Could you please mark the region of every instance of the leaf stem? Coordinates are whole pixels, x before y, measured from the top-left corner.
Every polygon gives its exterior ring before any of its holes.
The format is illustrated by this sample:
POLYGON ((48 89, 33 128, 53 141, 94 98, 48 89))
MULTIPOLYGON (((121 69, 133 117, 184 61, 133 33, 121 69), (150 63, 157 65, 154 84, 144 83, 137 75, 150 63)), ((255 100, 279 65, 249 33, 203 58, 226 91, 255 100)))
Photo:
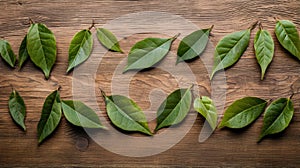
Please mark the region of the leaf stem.
POLYGON ((172 37, 172 41, 173 40, 177 39, 180 35, 180 33, 176 34, 176 35, 172 37))
POLYGON ((294 92, 290 95, 289 99, 292 99, 293 95, 294 97, 294 92))
POLYGON ((95 20, 93 18, 92 23, 92 25, 87 29, 90 30, 94 27, 95 27, 95 20))
POLYGON ((275 22, 276 21, 279 21, 279 18, 278 17, 274 17, 275 22))
POLYGON ((211 34, 213 27, 214 29, 214 25, 212 25, 209 29, 209 36, 213 36, 212 32, 211 34))
POLYGON ((261 22, 259 20, 258 25, 260 30, 263 30, 263 27, 261 22))
POLYGON ((257 21, 253 23, 248 29, 252 30, 256 27, 259 22, 260 21, 257 21))
POLYGON ((106 97, 106 93, 100 88, 99 88, 104 99, 106 97))
POLYGON ((29 18, 29 24, 34 24, 34 22, 29 16, 28 20, 29 18))

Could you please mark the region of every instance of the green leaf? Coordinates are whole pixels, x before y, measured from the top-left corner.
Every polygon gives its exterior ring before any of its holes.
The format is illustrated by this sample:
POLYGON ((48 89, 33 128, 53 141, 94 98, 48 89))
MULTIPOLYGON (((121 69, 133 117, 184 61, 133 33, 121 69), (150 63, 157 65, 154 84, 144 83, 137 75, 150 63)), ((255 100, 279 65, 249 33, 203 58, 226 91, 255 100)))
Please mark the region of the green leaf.
POLYGON ((157 125, 155 129, 156 131, 162 128, 180 123, 186 116, 190 109, 190 108, 192 101, 192 94, 190 88, 186 89, 180 89, 176 90, 169 95, 163 102, 160 106, 157 112, 157 125))
POLYGON ((246 97, 236 101, 228 107, 224 114, 224 116, 219 126, 219 128, 227 127, 230 128, 242 128, 247 126, 257 119, 264 110, 267 103, 266 101, 259 98, 253 97, 246 97))
POLYGON ((16 123, 23 128, 24 131, 26 131, 25 123, 24 122, 26 114, 26 109, 25 104, 23 99, 16 90, 13 90, 10 96, 8 106, 9 104, 9 111, 11 116, 15 122, 16 123))
POLYGON ((90 31, 91 30, 83 30, 79 31, 81 32, 76 33, 71 42, 69 49, 69 55, 68 59, 69 65, 67 71, 68 72, 76 66, 82 63, 88 59, 91 53, 93 45, 93 41, 92 34, 90 31))
POLYGON ((260 141, 267 135, 279 133, 280 132, 287 128, 293 116, 294 110, 292 101, 288 98, 280 98, 273 102, 272 102, 266 110, 264 116, 263 125, 259 140, 260 141))
POLYGON ((4 40, 0 40, 0 54, 3 59, 13 68, 14 68, 16 60, 16 57, 11 47, 11 46, 8 41, 4 40))
POLYGON ((27 49, 27 35, 25 35, 25 37, 23 39, 19 48, 19 66, 20 70, 23 64, 29 57, 29 55, 27 49))
POLYGON ((123 73, 124 73, 129 70, 137 70, 149 68, 156 64, 157 63, 165 57, 165 56, 169 51, 172 43, 176 36, 175 37, 166 39, 164 38, 147 38, 143 40, 138 42, 132 47, 128 56, 128 60, 127 65, 124 70, 123 73))
POLYGON ((270 34, 267 30, 260 29, 256 34, 254 41, 254 47, 257 60, 261 68, 261 80, 263 80, 265 72, 267 68, 271 62, 273 58, 274 52, 274 42, 271 35, 270 34))
POLYGON ((278 40, 283 47, 293 55, 299 59, 300 61, 300 42, 298 30, 297 30, 295 25, 290 21, 286 20, 278 20, 275 27, 275 33, 278 40))
POLYGON ((42 111, 40 120, 39 121, 37 129, 38 137, 38 142, 40 143, 48 136, 53 132, 58 125, 60 121, 62 112, 61 111, 61 102, 59 93, 56 89, 56 91, 52 92, 46 99, 44 103, 42 111))
POLYGON ((217 122, 218 116, 216 108, 213 102, 209 97, 203 96, 200 98, 196 98, 194 101, 194 109, 198 112, 207 120, 210 125, 212 129, 215 129, 217 125, 217 122))
POLYGON ((177 52, 177 60, 176 64, 183 61, 190 60, 198 56, 204 51, 209 39, 209 34, 212 29, 213 28, 208 28, 210 29, 204 29, 195 31, 192 33, 183 38, 179 45, 177 52))
POLYGON ((101 123, 98 116, 97 115, 91 108, 87 106, 83 103, 79 101, 67 100, 62 100, 62 108, 64 115, 69 122, 76 126, 78 126, 88 128, 105 128, 101 123))
POLYGON ((27 50, 30 57, 33 63, 37 66, 42 69, 45 75, 46 79, 48 79, 50 74, 50 72, 56 60, 56 40, 54 35, 45 25, 40 23, 36 23, 31 25, 27 34, 27 50))
POLYGON ((126 131, 138 131, 149 135, 153 135, 152 134, 148 127, 147 120, 143 112, 139 106, 132 100, 124 96, 118 95, 106 96, 105 96, 104 92, 103 95, 105 99, 106 104, 106 108, 108 116, 114 125, 119 128, 126 131))
POLYGON ((104 28, 97 28, 97 37, 100 43, 108 49, 112 51, 120 52, 124 52, 121 49, 118 41, 114 34, 108 30, 104 28))
POLYGON ((222 39, 219 42, 216 47, 214 57, 214 64, 212 73, 210 78, 212 79, 216 72, 229 67, 236 63, 242 55, 247 48, 250 40, 250 35, 251 29, 241 31, 232 33, 226 36, 222 39))

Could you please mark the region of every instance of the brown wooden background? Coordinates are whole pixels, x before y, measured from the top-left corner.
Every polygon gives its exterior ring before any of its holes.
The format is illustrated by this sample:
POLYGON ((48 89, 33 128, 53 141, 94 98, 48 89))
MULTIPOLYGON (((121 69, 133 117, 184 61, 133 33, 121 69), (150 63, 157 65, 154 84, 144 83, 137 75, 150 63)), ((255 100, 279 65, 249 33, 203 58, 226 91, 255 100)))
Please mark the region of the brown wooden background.
MULTIPOLYGON (((90 26, 92 18, 100 26, 111 20, 132 12, 153 11, 168 12, 172 14, 181 16, 203 29, 215 24, 211 40, 214 45, 225 35, 231 32, 247 28, 251 23, 257 20, 262 21, 264 28, 268 29, 275 38, 273 29, 275 25, 274 17, 292 20, 300 30, 300 0, 265 1, 247 0, 215 0, 207 1, 203 0, 155 1, 138 0, 134 1, 123 0, 115 1, 111 0, 99 1, 86 0, 82 1, 67 0, 63 1, 57 0, 46 1, 34 0, 0 0, 0 37, 8 40, 17 55, 18 48, 29 26, 28 16, 37 22, 45 23, 54 33, 57 39, 58 53, 57 61, 53 69, 49 80, 45 80, 41 71, 35 67, 31 62, 27 62, 21 71, 11 68, 1 60, 0 65, 0 167, 22 166, 27 167, 59 167, 63 166, 78 167, 159 167, 163 166, 182 167, 188 166, 219 167, 283 167, 299 167, 300 161, 300 96, 297 92, 300 88, 300 81, 299 77, 300 63, 278 45, 278 41, 274 39, 276 47, 274 59, 267 72, 265 80, 260 81, 260 71, 255 59, 253 51, 253 37, 257 29, 253 31, 249 47, 238 63, 226 71, 226 107, 236 99, 246 96, 256 96, 266 99, 275 99, 279 97, 289 97, 293 91, 295 94, 293 98, 295 110, 295 115, 289 128, 281 134, 264 140, 259 144, 255 144, 262 125, 262 116, 248 128, 240 131, 236 130, 218 130, 204 143, 198 143, 198 137, 204 121, 199 115, 189 133, 177 144, 170 149, 158 155, 139 158, 120 156, 104 149, 92 140, 84 131, 68 124, 64 118, 52 137, 39 146, 37 144, 37 137, 36 128, 44 100, 48 94, 61 85, 61 98, 66 99, 72 99, 72 74, 66 74, 69 43, 76 32, 90 26), (18 90, 25 100, 27 108, 26 126, 28 131, 24 133, 14 124, 9 115, 7 103, 12 86, 18 90)), ((178 87, 173 78, 169 78, 166 73, 158 69, 153 69, 135 75, 130 86, 130 96, 145 110, 151 105, 147 96, 152 89, 160 88, 168 94, 178 87)), ((109 52, 104 56, 95 78, 96 87, 101 86, 109 95, 113 72, 121 59, 125 58, 131 47, 137 41, 150 36, 162 37, 166 35, 150 34, 146 32, 145 34, 136 34, 121 40, 120 44, 125 52, 124 54, 109 52)), ((202 62, 198 59, 189 64, 199 82, 200 94, 209 95, 210 91, 210 83, 202 62)), ((89 104, 95 109, 99 108, 103 113, 104 105, 99 92, 96 92, 98 104, 89 104)), ((180 40, 176 40, 171 51, 175 53, 180 40)), ((151 122, 149 127, 154 128, 156 123, 151 122)), ((101 47, 95 40, 95 47, 101 47)), ((207 50, 207 54, 213 54, 207 50)))

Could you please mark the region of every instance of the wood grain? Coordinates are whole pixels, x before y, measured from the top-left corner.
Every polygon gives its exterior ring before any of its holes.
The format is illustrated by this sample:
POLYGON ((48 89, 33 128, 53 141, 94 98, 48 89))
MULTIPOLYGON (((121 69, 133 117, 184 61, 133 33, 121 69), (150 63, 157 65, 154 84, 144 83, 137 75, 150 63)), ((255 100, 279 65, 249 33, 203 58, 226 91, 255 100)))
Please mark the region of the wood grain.
MULTIPOLYGON (((285 1, 231 0, 223 0, 207 1, 203 0, 151 1, 107 0, 103 1, 59 0, 46 1, 32 0, 0 0, 0 37, 10 41, 15 54, 29 26, 28 18, 46 24, 54 33, 57 40, 58 54, 57 61, 53 69, 49 80, 45 80, 42 72, 29 61, 25 65, 21 70, 11 68, 1 60, 0 67, 0 167, 100 167, 245 167, 299 167, 300 161, 300 102, 300 83, 299 74, 300 64, 275 41, 275 57, 266 73, 265 80, 260 81, 260 70, 253 52, 253 38, 257 28, 252 33, 249 47, 237 64, 226 71, 226 84, 218 86, 227 90, 222 96, 226 96, 225 107, 237 99, 246 96, 256 96, 266 99, 275 99, 281 97, 287 97, 294 93, 295 115, 289 128, 281 134, 264 140, 260 144, 256 143, 262 124, 262 117, 249 127, 242 130, 216 130, 210 138, 201 144, 197 141, 204 122, 203 118, 198 116, 195 122, 172 128, 174 132, 181 127, 190 126, 192 127, 183 139, 169 150, 153 156, 145 157, 129 157, 116 154, 105 149, 92 140, 83 129, 72 126, 63 119, 53 136, 41 145, 37 146, 37 133, 36 128, 44 100, 52 91, 60 86, 62 99, 73 99, 75 91, 73 86, 89 87, 91 83, 95 89, 94 93, 82 93, 85 102, 98 112, 101 118, 109 123, 105 113, 104 104, 98 88, 100 87, 109 94, 120 91, 111 88, 123 88, 122 83, 112 83, 115 76, 115 70, 128 53, 134 43, 146 37, 169 37, 169 35, 149 32, 133 34, 121 39, 120 44, 125 54, 109 52, 105 53, 100 62, 94 62, 104 49, 95 39, 94 50, 88 64, 83 64, 72 73, 66 74, 69 44, 73 36, 77 31, 89 27, 93 18, 99 27, 115 19, 131 13, 149 11, 165 12, 182 17, 200 28, 207 28, 214 24, 211 40, 210 49, 225 35, 234 31, 248 28, 250 24, 260 19, 265 29, 270 31, 275 40, 274 29, 275 23, 273 16, 294 21, 299 31, 300 25, 300 1, 296 0, 285 1), (26 119, 27 133, 23 132, 14 124, 9 115, 7 104, 12 85, 23 97, 27 107, 27 115, 26 119), (96 75, 91 77, 94 81, 82 80, 90 75, 88 65, 97 68, 96 75), (92 101, 91 95, 95 95, 96 102, 92 101)), ((160 103, 156 97, 164 97, 180 86, 174 75, 160 68, 176 59, 175 53, 180 40, 176 39, 170 53, 157 68, 135 74, 129 82, 129 94, 146 112, 147 117, 155 117, 155 112, 160 103)), ((201 59, 188 63, 196 79, 200 95, 211 95, 211 86, 207 71, 201 59)), ((124 25, 110 29, 115 32, 134 30, 134 27, 128 27, 124 25)), ((202 57, 211 60, 213 50, 207 49, 202 57)), ((180 27, 176 28, 170 26, 170 32, 180 32, 189 33, 180 27)), ((150 24, 155 21, 149 18, 148 26, 153 28, 157 25, 150 24)), ((155 126, 155 121, 151 120, 149 125, 152 130, 155 126)), ((139 134, 129 134, 133 136, 142 136, 139 134)), ((196 115, 192 110, 190 116, 196 115)), ((158 144, 153 144, 154 149, 158 144)))

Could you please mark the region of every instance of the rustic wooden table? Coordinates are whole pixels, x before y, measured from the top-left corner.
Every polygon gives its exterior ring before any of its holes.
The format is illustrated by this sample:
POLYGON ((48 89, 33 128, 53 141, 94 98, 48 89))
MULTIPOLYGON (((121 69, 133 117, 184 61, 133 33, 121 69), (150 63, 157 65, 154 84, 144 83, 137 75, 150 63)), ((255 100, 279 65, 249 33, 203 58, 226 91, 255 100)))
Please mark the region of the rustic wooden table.
MULTIPOLYGON (((234 31, 245 29, 252 23, 259 20, 263 23, 264 28, 269 30, 275 39, 274 29, 275 23, 273 17, 292 20, 300 30, 300 0, 283 1, 233 0, 217 0, 213 1, 197 0, 188 1, 184 0, 149 1, 107 0, 103 1, 59 0, 46 1, 34 0, 0 0, 0 37, 9 41, 16 54, 21 41, 29 27, 28 18, 32 18, 36 22, 45 23, 56 35, 58 51, 57 60, 49 80, 45 80, 42 72, 29 61, 25 65, 21 70, 11 68, 1 60, 0 69, 0 167, 9 167, 13 166, 24 167, 140 167, 184 167, 188 166, 205 167, 299 167, 300 161, 300 95, 299 62, 284 50, 275 40, 275 57, 267 72, 265 80, 260 81, 260 71, 253 52, 253 38, 257 28, 252 32, 250 45, 238 63, 226 71, 226 85, 222 85, 226 91, 225 108, 236 99, 246 96, 255 96, 267 99, 273 99, 290 96, 294 92, 294 100, 295 114, 290 126, 281 134, 263 140, 260 144, 256 143, 262 124, 262 117, 249 127, 242 130, 217 130, 206 141, 199 143, 198 138, 204 122, 203 117, 197 116, 195 122, 191 123, 191 128, 181 141, 162 153, 146 157, 130 157, 114 153, 98 144, 82 129, 72 126, 63 119, 54 134, 41 145, 37 146, 37 133, 36 129, 45 97, 60 85, 61 89, 60 93, 63 99, 73 99, 74 86, 89 87, 91 83, 94 88, 102 87, 109 95, 112 91, 112 80, 115 70, 128 53, 134 43, 146 37, 169 37, 170 35, 151 31, 145 28, 145 32, 138 32, 122 38, 120 43, 125 53, 105 53, 95 75, 92 77, 93 81, 81 80, 75 80, 74 73, 66 74, 69 44, 73 36, 77 31, 89 27, 93 18, 99 27, 125 15, 140 12, 150 11, 163 12, 182 17, 191 23, 174 28, 175 24, 161 19, 161 23, 173 33, 178 32, 188 33, 192 30, 183 30, 186 25, 193 24, 201 28, 207 28, 214 24, 213 34, 210 45, 215 45, 225 35, 234 31), (12 85, 24 97, 27 108, 27 116, 26 120, 27 132, 24 132, 14 124, 8 112, 8 100, 12 85)), ((130 97, 138 103, 148 114, 155 114, 155 110, 159 104, 157 97, 171 92, 180 86, 170 73, 158 68, 135 74, 128 85, 130 97), (155 91, 150 99, 148 95, 157 88, 161 89, 155 91)), ((211 86, 207 72, 200 58, 188 64, 194 75, 199 86, 200 95, 211 95, 211 86)), ((103 121, 107 121, 103 100, 97 88, 95 95, 96 102, 89 100, 89 93, 83 93, 86 97, 85 102, 98 112, 103 121)), ((119 38, 122 37, 122 31, 140 29, 130 25, 136 21, 132 18, 123 25, 108 28, 117 33, 119 38)), ((180 41, 177 39, 172 47, 171 53, 160 66, 165 65, 167 61, 174 62, 176 58, 174 54, 180 41)), ((98 55, 102 53, 103 48, 95 38, 94 50, 90 62, 98 55)), ((149 15, 148 21, 142 26, 153 27, 158 26, 156 18, 149 15)), ((175 135, 177 130, 190 124, 183 124, 171 129, 175 135)), ((89 76, 89 71, 76 72, 80 76, 89 76)), ((209 49, 205 53, 211 60, 213 53, 209 49)), ((122 83, 115 82, 113 87, 122 88, 122 83)), ((155 121, 150 121, 151 130, 155 127, 155 121)), ((145 137, 139 134, 127 134, 132 136, 145 137)), ((190 114, 192 118, 197 114, 191 110, 190 114)), ((120 150, 131 151, 126 146, 120 150)), ((152 144, 154 149, 160 144, 152 144)), ((86 67, 83 63, 79 68, 86 67)))

